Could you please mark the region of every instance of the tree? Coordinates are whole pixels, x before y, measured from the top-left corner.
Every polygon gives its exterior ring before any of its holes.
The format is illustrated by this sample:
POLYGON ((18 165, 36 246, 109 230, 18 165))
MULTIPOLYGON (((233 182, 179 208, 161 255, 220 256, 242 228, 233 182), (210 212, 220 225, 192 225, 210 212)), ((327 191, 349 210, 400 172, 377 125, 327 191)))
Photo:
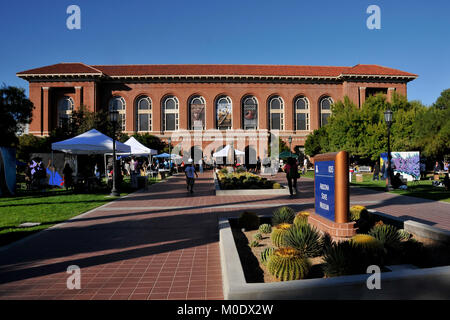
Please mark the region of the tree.
POLYGON ((306 140, 305 143, 305 152, 308 156, 312 157, 318 154, 327 152, 328 148, 328 135, 326 130, 326 126, 320 128, 315 130, 310 134, 308 135, 306 140))
POLYGON ((2 137, 0 145, 10 147, 16 145, 18 141, 17 134, 23 133, 23 125, 30 123, 32 118, 32 111, 34 107, 33 103, 28 99, 26 98, 24 89, 10 86, 3 85, 0 89, 0 130, 2 137))
POLYGON ((440 95, 436 101, 433 105, 434 108, 442 110, 449 109, 450 107, 450 89, 445 89, 447 90, 442 91, 440 95))

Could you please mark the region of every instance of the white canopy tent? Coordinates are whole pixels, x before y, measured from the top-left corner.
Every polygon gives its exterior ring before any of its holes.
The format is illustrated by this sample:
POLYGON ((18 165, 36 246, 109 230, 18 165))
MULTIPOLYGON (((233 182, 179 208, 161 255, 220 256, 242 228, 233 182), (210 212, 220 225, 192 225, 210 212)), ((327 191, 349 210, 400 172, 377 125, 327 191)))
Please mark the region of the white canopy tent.
MULTIPOLYGON (((232 147, 230 146, 232 145, 228 145, 224 147, 224 148, 217 152, 213 154, 213 157, 227 157, 229 154, 232 147)), ((234 149, 234 152, 236 156, 246 155, 245 154, 245 152, 240 151, 236 149, 234 149)))
POLYGON ((130 146, 131 150, 130 153, 119 153, 117 154, 122 155, 129 154, 139 156, 155 155, 158 153, 157 150, 151 149, 145 146, 133 137, 131 137, 123 144, 130 146))
MULTIPOLYGON (((84 133, 73 138, 68 139, 60 142, 52 143, 52 150, 56 150, 61 151, 66 153, 77 154, 98 154, 113 153, 113 139, 96 130, 97 129, 92 129, 84 133)), ((128 153, 132 151, 130 146, 117 141, 116 142, 116 153, 128 153)))
MULTIPOLYGON (((82 134, 72 138, 58 142, 52 144, 52 151, 55 150, 77 155, 83 154, 85 155, 113 153, 113 139, 96 130, 97 129, 92 129, 82 134)), ((131 148, 130 146, 117 141, 116 142, 116 153, 131 153, 131 148)), ((78 166, 76 164, 75 170, 77 176, 78 173, 78 166)))

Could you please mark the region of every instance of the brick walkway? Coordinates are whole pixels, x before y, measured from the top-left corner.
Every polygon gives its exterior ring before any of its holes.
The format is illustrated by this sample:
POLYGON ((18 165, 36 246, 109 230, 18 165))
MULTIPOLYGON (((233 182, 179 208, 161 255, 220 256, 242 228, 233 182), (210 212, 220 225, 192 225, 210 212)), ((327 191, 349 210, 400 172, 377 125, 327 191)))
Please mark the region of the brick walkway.
MULTIPOLYGON (((313 180, 302 178, 299 182, 300 196, 292 199, 287 196, 241 196, 215 197, 211 171, 200 175, 196 183, 194 196, 187 194, 183 176, 175 176, 165 182, 153 185, 146 191, 140 191, 92 211, 16 244, 0 252, 0 299, 206 299, 223 299, 217 223, 220 216, 237 216, 244 210, 251 210, 263 214, 270 214, 276 206, 290 205, 299 210, 313 207, 313 180), (65 272, 70 264, 81 267, 81 290, 68 290, 65 283, 69 275, 65 272)), ((351 202, 365 205, 372 209, 404 218, 419 220, 438 227, 450 230, 449 212, 450 204, 377 192, 360 188, 351 188, 351 202)), ((275 179, 282 181, 284 176, 280 173, 275 179)))

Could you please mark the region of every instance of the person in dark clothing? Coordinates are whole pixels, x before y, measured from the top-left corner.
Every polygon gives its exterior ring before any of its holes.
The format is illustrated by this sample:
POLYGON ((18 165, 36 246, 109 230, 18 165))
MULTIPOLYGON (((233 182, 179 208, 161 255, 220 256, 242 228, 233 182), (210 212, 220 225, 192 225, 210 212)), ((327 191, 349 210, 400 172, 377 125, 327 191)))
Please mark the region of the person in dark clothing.
POLYGON ((373 172, 373 176, 372 180, 378 180, 379 182, 380 166, 380 165, 378 161, 377 161, 374 167, 373 172))
POLYGON ((391 184, 394 189, 398 189, 402 186, 406 186, 401 179, 400 174, 399 172, 392 177, 391 184))
POLYGON ((73 188, 73 179, 72 177, 73 171, 68 162, 63 169, 64 183, 67 191, 69 188, 73 188))
POLYGON ((299 178, 298 167, 296 159, 289 157, 286 164, 283 169, 286 174, 286 176, 289 188, 290 194, 291 196, 296 195, 297 195, 297 179, 299 178))

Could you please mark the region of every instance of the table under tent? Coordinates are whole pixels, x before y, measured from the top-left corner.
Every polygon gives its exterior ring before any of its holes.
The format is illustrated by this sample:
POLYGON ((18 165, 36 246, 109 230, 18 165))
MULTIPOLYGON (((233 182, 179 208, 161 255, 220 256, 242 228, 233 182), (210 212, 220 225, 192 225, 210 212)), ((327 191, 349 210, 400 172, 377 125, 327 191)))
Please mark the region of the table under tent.
MULTIPOLYGON (((230 145, 226 145, 225 147, 217 152, 213 153, 213 158, 226 158, 231 160, 227 163, 234 163, 234 157, 238 157, 245 156, 245 152, 235 149, 230 145)), ((227 164, 225 161, 224 165, 227 164)))

